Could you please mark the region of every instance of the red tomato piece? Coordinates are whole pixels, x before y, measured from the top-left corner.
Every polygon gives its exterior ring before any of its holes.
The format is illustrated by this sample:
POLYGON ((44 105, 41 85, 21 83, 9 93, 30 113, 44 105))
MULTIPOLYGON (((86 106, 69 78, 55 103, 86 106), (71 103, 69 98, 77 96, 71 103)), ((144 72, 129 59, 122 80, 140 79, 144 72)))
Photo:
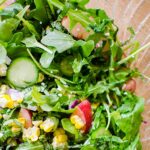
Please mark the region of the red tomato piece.
POLYGON ((128 81, 123 85, 122 90, 126 91, 135 92, 136 88, 136 81, 133 79, 132 79, 128 81))
POLYGON ((30 110, 23 108, 21 108, 19 113, 19 117, 24 118, 25 118, 26 122, 25 120, 25 128, 33 127, 32 126, 32 112, 30 110))
POLYGON ((92 112, 91 103, 87 100, 82 101, 79 105, 77 105, 76 109, 73 114, 74 115, 76 115, 80 117, 85 124, 85 125, 82 130, 84 132, 82 133, 87 133, 91 127, 92 123, 92 112))

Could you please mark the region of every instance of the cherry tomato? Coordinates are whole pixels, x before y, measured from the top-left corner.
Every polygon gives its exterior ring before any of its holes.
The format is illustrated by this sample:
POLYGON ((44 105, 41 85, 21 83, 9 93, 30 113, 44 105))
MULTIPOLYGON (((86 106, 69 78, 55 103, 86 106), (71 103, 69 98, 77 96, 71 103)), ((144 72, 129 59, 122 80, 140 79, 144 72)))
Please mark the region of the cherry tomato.
POLYGON ((25 123, 25 128, 33 127, 32 126, 32 112, 30 110, 23 108, 21 108, 19 113, 19 117, 24 118, 25 118, 26 122, 25 123))
POLYGON ((80 117, 85 124, 85 125, 82 130, 84 132, 82 133, 87 133, 91 127, 92 123, 92 112, 91 103, 87 100, 82 101, 79 105, 77 105, 76 109, 73 114, 74 115, 76 115, 80 117))
POLYGON ((67 16, 63 18, 62 21, 62 26, 68 30, 72 35, 78 39, 85 39, 89 37, 89 35, 93 33, 91 30, 90 32, 86 31, 86 29, 79 23, 77 23, 74 28, 70 31, 69 27, 70 21, 69 20, 69 16, 68 18, 67 16))
POLYGON ((135 92, 136 88, 136 81, 133 79, 132 79, 128 81, 123 85, 122 90, 126 91, 135 92))

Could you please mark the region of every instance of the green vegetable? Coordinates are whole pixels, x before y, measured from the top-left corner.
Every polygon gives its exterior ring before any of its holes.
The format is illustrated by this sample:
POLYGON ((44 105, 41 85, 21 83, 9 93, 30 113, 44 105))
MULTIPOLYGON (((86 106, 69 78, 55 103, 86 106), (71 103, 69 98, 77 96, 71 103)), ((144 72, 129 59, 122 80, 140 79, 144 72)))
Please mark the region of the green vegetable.
POLYGON ((44 68, 48 68, 53 60, 54 58, 55 51, 51 54, 47 53, 49 52, 45 52, 41 55, 40 62, 41 66, 44 68))
POLYGON ((74 135, 76 140, 79 138, 79 132, 71 122, 68 118, 63 118, 61 121, 62 125, 64 129, 65 130, 70 133, 74 135))
MULTIPOLYGON (((142 99, 135 97, 133 98, 137 101, 134 102, 134 106, 129 112, 125 112, 123 111, 127 111, 125 106, 127 105, 123 104, 121 109, 119 107, 117 111, 115 111, 111 114, 112 118, 112 121, 117 125, 118 129, 119 132, 119 130, 123 132, 124 132, 125 136, 124 135, 124 139, 132 140, 137 134, 139 130, 140 124, 140 123, 142 119, 139 115, 143 110, 144 109, 143 104, 143 99, 142 99), (133 127, 134 125, 134 129, 133 127), (130 134, 131 133, 133 134, 130 134)), ((131 101, 131 99, 129 100, 131 101)), ((130 103, 131 106, 131 102, 130 103)))
POLYGON ((0 34, 1 32, 0 36, 0 40, 5 41, 9 41, 9 40, 13 34, 12 32, 16 29, 19 23, 20 22, 16 19, 14 18, 10 18, 2 21, 0 21, 0 34))
POLYGON ((17 150, 44 150, 44 147, 42 143, 38 142, 34 143, 24 143, 19 145, 16 149, 17 150))
POLYGON ((100 136, 104 136, 111 135, 111 133, 106 129, 107 128, 101 127, 99 128, 92 133, 91 138, 93 138, 91 139, 100 138, 100 136))
POLYGON ((73 66, 72 66, 74 59, 74 57, 70 56, 69 56, 65 58, 61 61, 60 65, 60 69, 63 74, 67 76, 72 76, 74 72, 73 71, 73 66))
POLYGON ((90 55, 94 48, 95 47, 94 42, 95 41, 90 40, 88 41, 82 45, 82 48, 83 54, 86 58, 87 57, 90 55))
POLYGON ((38 78, 38 70, 34 63, 33 64, 32 60, 26 57, 22 57, 18 58, 13 61, 8 69, 7 76, 8 81, 15 86, 21 88, 26 88, 24 87, 30 86, 36 83, 38 78), (30 72, 30 75, 27 73, 30 72))
POLYGON ((43 21, 41 22, 46 23, 48 20, 48 16, 46 12, 46 7, 45 3, 47 2, 40 0, 34 0, 34 1, 36 8, 32 10, 30 14, 31 16, 39 21, 43 21))
POLYGON ((31 48, 36 47, 40 48, 48 53, 53 54, 53 51, 50 49, 46 47, 40 43, 36 40, 35 36, 30 36, 32 37, 25 38, 22 42, 27 46, 25 47, 31 48))
POLYGON ((1 44, 0 47, 0 64, 4 64, 6 61, 7 52, 5 48, 5 46, 4 48, 1 44))
POLYGON ((56 30, 52 31, 49 31, 48 34, 43 37, 41 41, 44 45, 49 46, 56 48, 56 50, 60 53, 61 53, 73 47, 73 46, 75 42, 75 40, 69 35, 56 30))

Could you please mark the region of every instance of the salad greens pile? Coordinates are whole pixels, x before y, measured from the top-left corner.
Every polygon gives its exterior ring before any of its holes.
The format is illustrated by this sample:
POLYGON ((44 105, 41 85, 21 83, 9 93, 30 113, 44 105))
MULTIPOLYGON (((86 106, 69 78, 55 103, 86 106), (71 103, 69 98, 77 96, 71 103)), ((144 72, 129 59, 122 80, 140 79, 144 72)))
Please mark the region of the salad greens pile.
POLYGON ((114 24, 113 20, 109 18, 104 10, 87 8, 85 7, 89 0, 17 0, 14 3, 6 7, 3 6, 4 1, 0 1, 1 5, 0 10, 0 103, 0 149, 33 150, 51 150, 56 149, 65 150, 69 149, 94 150, 130 150, 141 149, 139 130, 142 120, 141 113, 143 112, 144 102, 142 98, 138 97, 134 94, 135 88, 135 78, 141 75, 138 70, 129 68, 129 64, 135 59, 138 53, 150 45, 150 43, 139 49, 139 43, 132 40, 134 32, 130 27, 131 37, 124 42, 119 41, 117 37, 118 27, 114 24), (86 36, 81 35, 77 36, 72 32, 78 23, 84 30, 86 36), (131 53, 127 56, 124 56, 124 50, 131 49, 131 53), (66 18, 69 20, 69 26, 62 25, 66 18))

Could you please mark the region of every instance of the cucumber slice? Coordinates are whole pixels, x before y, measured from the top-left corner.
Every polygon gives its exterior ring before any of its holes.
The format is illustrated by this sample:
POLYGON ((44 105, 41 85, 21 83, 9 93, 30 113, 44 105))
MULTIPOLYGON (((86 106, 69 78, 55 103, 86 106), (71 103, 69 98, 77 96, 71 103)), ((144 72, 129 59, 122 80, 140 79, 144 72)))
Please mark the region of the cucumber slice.
POLYGON ((30 86, 36 83, 37 83, 38 77, 38 69, 34 63, 30 58, 26 57, 20 57, 18 58, 13 61, 8 69, 7 74, 7 78, 10 83, 16 87, 23 88, 30 86))

